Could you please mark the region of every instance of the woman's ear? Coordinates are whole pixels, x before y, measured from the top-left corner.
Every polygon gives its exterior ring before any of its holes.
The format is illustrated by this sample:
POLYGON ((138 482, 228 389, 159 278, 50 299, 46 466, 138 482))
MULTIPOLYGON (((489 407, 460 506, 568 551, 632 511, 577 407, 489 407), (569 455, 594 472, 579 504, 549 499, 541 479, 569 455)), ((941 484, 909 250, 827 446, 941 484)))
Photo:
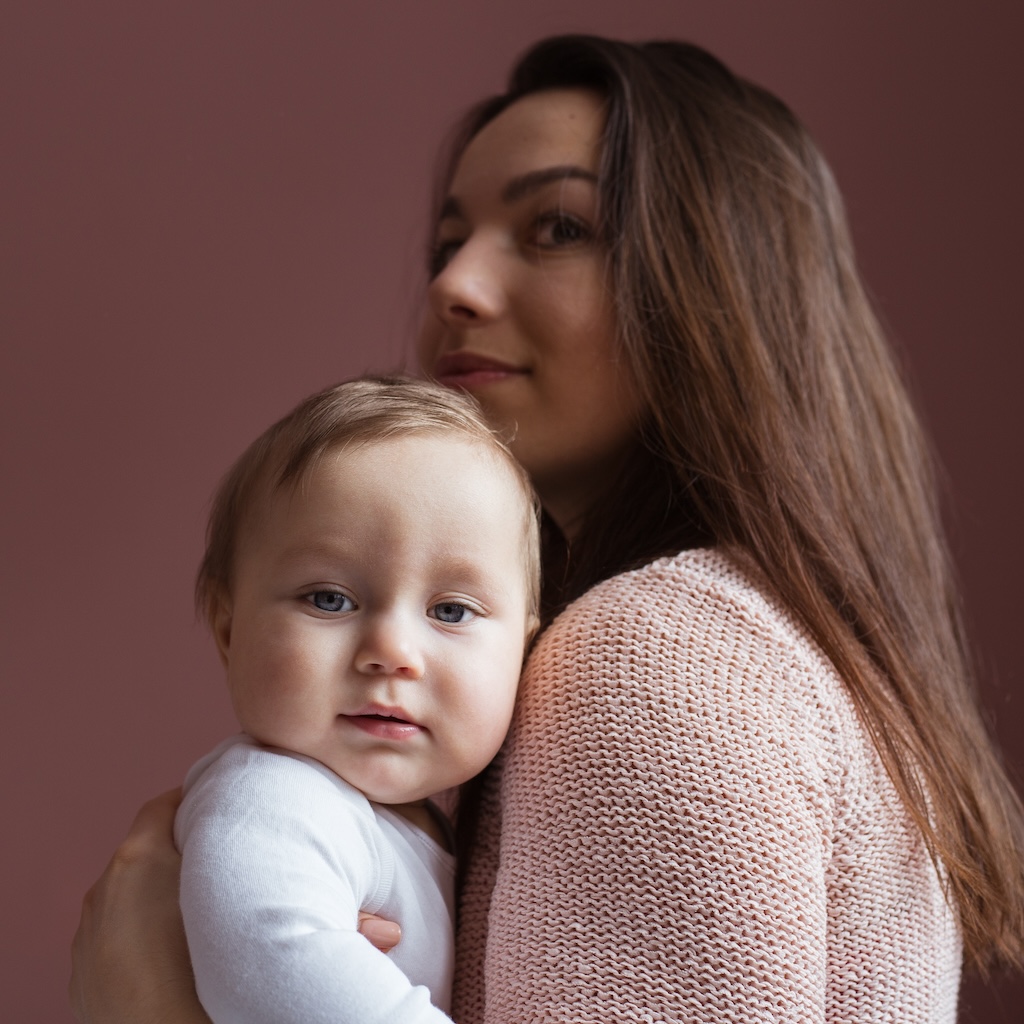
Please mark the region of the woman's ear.
POLYGON ((537 614, 531 612, 528 618, 526 632, 524 648, 524 662, 531 649, 532 645, 540 630, 541 620, 537 614))
POLYGON ((222 590, 216 599, 216 604, 210 616, 210 625, 220 658, 225 669, 229 667, 229 654, 233 613, 231 597, 227 592, 222 590))

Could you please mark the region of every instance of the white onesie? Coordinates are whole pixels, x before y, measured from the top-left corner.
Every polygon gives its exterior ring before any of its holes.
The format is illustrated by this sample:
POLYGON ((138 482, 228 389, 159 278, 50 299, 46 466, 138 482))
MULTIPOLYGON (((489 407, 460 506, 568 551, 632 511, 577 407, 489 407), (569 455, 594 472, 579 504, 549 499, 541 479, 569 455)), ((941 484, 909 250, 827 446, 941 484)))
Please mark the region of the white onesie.
POLYGON ((175 824, 175 841, 183 856, 180 899, 198 995, 215 1024, 376 1024, 445 1024, 453 969, 454 858, 402 816, 368 799, 316 760, 259 745, 244 735, 226 741, 191 768, 175 824), (359 910, 375 913, 402 926, 402 940, 391 954, 382 954, 356 931, 359 910))

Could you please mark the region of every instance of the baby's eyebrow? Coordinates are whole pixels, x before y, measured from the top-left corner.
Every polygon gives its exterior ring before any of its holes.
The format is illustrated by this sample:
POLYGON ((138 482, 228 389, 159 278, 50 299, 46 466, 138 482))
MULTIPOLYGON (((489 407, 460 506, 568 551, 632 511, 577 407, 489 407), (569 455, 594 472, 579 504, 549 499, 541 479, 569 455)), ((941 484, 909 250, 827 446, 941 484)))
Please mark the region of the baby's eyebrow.
POLYGON ((311 543, 299 542, 284 549, 279 556, 281 562, 290 564, 295 563, 333 561, 350 557, 352 553, 348 548, 330 543, 311 543))
POLYGON ((435 571, 439 579, 447 580, 451 585, 488 589, 494 586, 496 582, 496 576, 477 561, 458 558, 446 559, 435 565, 435 571))
POLYGON ((479 564, 474 561, 459 559, 446 560, 437 567, 443 575, 454 579, 474 581, 489 578, 487 573, 479 564))

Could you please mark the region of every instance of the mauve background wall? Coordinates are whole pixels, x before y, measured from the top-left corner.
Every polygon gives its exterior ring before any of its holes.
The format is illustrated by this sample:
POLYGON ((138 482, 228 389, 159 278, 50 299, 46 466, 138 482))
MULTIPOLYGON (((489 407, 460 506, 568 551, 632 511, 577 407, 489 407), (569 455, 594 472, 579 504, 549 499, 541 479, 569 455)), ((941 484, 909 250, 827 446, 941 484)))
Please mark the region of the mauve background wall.
MULTIPOLYGON (((818 135, 845 192, 866 277, 906 357, 948 474, 951 521, 983 672, 984 700, 1018 778, 1024 773, 1019 626, 1024 557, 1019 524, 1022 415, 1020 322, 1024 99, 1018 6, 1008 2, 613 0, 412 3, 79 3, 26 0, 4 5, 0 49, 2 256, 3 578, 3 1017, 15 1022, 68 1022, 65 987, 79 903, 145 797, 177 783, 190 762, 233 726, 212 648, 191 612, 191 587, 209 493, 241 446, 308 391, 350 374, 399 366, 416 322, 429 170, 440 135, 466 103, 499 87, 510 60, 533 39, 555 31, 586 30, 631 37, 691 37, 788 100, 818 135)), ((966 991, 964 1020, 1019 1021, 1024 984, 966 991)))

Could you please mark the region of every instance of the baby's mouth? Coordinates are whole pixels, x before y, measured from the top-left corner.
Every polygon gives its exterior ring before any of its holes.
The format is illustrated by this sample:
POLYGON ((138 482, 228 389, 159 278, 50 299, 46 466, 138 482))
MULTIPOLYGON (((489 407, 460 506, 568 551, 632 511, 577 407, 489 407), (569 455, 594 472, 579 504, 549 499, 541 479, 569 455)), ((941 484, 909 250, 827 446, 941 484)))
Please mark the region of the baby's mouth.
POLYGON ((423 727, 414 721, 403 709, 397 708, 393 709, 376 706, 366 706, 351 714, 344 714, 339 717, 360 730, 379 739, 400 741, 409 739, 423 731, 423 727))

